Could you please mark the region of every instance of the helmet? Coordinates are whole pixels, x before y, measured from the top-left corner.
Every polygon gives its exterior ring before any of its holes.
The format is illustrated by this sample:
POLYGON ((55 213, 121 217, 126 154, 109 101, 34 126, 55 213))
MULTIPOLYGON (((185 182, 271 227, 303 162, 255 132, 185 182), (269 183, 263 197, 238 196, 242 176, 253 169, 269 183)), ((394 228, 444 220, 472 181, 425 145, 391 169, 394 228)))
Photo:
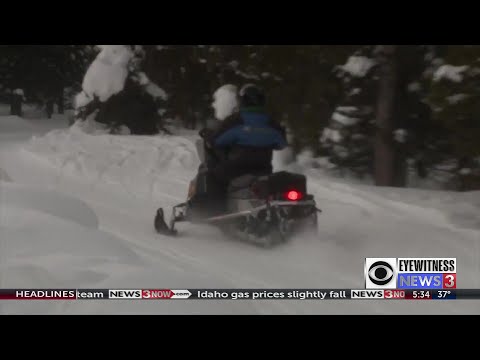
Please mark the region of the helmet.
POLYGON ((240 105, 243 107, 264 106, 266 102, 266 97, 262 89, 257 86, 258 85, 252 84, 247 84, 242 87, 239 93, 240 101, 240 105))

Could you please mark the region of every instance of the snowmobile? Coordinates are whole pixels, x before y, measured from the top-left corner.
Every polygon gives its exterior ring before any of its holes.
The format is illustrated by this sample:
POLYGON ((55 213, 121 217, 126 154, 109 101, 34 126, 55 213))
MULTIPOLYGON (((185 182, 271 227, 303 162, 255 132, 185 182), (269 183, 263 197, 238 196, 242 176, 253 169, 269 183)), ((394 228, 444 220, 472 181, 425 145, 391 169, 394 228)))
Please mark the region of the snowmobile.
POLYGON ((171 216, 168 226, 165 221, 163 208, 158 208, 154 222, 155 228, 158 233, 164 235, 177 235, 175 225, 180 222, 188 222, 196 224, 210 224, 217 227, 228 236, 252 243, 262 247, 269 248, 277 244, 286 242, 298 229, 311 228, 317 232, 318 214, 322 211, 316 207, 314 196, 307 193, 307 181, 305 175, 283 171, 265 175, 244 175, 231 181, 228 188, 226 202, 226 212, 219 215, 205 216, 205 210, 197 206, 192 206, 192 200, 197 193, 205 193, 207 167, 205 161, 205 156, 216 156, 213 150, 201 145, 197 144, 197 151, 202 162, 197 175, 190 183, 187 201, 173 207, 171 216))

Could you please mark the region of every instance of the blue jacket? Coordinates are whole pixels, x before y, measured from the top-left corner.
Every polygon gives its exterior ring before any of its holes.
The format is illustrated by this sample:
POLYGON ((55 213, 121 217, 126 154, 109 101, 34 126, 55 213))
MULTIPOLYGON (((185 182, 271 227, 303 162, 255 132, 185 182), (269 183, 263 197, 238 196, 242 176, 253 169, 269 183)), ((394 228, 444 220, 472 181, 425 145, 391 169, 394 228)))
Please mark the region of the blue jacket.
POLYGON ((284 133, 279 126, 273 126, 271 119, 267 114, 259 112, 245 111, 241 111, 237 120, 232 127, 221 133, 214 139, 214 147, 231 147, 236 146, 268 149, 275 150, 283 150, 287 145, 284 133))
POLYGON ((232 174, 227 174, 233 177, 253 172, 256 173, 268 174, 272 172, 272 164, 273 150, 281 150, 288 146, 284 129, 260 109, 245 109, 225 120, 222 124, 219 129, 215 130, 208 138, 208 142, 218 149, 225 150, 221 167, 226 164, 232 174))

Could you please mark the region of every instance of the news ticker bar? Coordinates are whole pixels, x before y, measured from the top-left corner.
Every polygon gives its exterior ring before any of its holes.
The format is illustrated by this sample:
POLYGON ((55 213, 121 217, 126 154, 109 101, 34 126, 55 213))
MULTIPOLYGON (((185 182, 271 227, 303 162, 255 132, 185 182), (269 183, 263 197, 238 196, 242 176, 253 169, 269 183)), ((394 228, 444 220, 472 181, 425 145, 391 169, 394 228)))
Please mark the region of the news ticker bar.
POLYGON ((347 289, 223 289, 188 289, 184 290, 166 289, 33 289, 0 289, 0 300, 306 300, 310 301, 337 300, 436 300, 480 300, 480 289, 459 289, 447 290, 429 289, 369 290, 361 289, 357 290, 347 289))

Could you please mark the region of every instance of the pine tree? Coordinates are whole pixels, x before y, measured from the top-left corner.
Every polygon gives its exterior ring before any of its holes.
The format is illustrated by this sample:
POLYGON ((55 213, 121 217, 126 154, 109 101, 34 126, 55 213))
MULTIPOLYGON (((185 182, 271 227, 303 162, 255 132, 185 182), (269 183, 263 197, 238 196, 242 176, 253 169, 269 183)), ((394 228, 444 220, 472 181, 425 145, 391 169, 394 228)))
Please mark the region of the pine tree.
POLYGON ((12 113, 21 114, 21 101, 25 100, 47 107, 48 114, 53 113, 53 104, 57 103, 60 111, 64 110, 64 89, 78 85, 84 71, 89 58, 89 47, 84 45, 2 45, 0 49, 1 61, 0 82, 3 86, 0 90, 4 98, 7 94, 12 102, 12 113))
POLYGON ((149 53, 140 45, 107 45, 102 48, 102 52, 98 56, 106 57, 102 59, 96 59, 85 76, 83 84, 83 91, 77 96, 77 117, 84 120, 92 114, 94 120, 108 125, 112 132, 116 132, 123 126, 127 126, 132 134, 156 134, 162 127, 161 116, 167 97, 165 91, 152 81, 144 71, 145 61, 149 53), (95 76, 103 73, 96 73, 96 66, 106 66, 106 70, 111 69, 112 75, 98 81, 95 76), (118 73, 126 75, 123 83, 119 84, 118 73), (115 89, 108 89, 109 82, 115 89))
POLYGON ((433 116, 443 129, 440 147, 441 155, 439 163, 445 163, 449 161, 452 166, 448 169, 453 177, 457 189, 462 190, 480 189, 480 165, 479 161, 480 147, 478 140, 480 136, 480 46, 472 45, 450 45, 442 49, 444 53, 439 53, 437 58, 433 60, 433 68, 430 74, 430 93, 428 99, 433 109, 433 116))
POLYGON ((279 120, 289 127, 294 152, 298 153, 305 149, 312 150, 314 154, 319 152, 318 139, 323 128, 327 123, 339 93, 338 83, 332 73, 333 65, 327 60, 327 55, 331 55, 330 47, 318 45, 314 46, 272 46, 265 48, 264 60, 266 65, 262 73, 267 91, 272 100, 270 105, 279 120))
POLYGON ((407 160, 411 158, 415 163, 419 152, 423 151, 426 140, 425 126, 429 121, 429 107, 423 101, 424 94, 420 83, 426 66, 424 59, 428 46, 398 45, 359 45, 344 64, 339 66, 337 72, 343 84, 343 97, 333 114, 330 123, 324 130, 321 143, 329 156, 329 160, 343 172, 350 171, 360 177, 372 175, 378 185, 399 186, 406 186, 408 178, 407 160))
POLYGON ((343 172, 348 170, 360 177, 373 173, 373 140, 375 125, 375 103, 377 94, 376 89, 376 62, 372 46, 359 46, 343 64, 335 68, 335 72, 342 82, 342 96, 330 119, 330 123, 324 129, 320 141, 329 158, 330 162, 338 167, 343 172))

